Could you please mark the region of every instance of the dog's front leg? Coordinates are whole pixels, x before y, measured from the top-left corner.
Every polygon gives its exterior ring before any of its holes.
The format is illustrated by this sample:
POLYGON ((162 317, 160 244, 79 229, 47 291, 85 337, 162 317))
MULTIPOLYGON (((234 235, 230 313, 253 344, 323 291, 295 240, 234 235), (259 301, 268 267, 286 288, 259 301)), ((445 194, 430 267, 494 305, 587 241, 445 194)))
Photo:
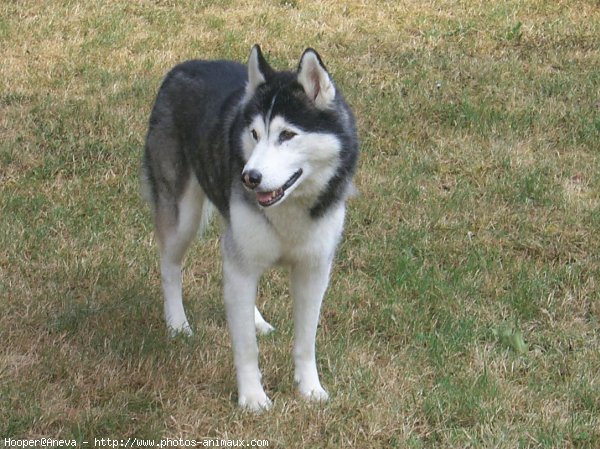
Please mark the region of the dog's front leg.
POLYGON ((257 412, 270 408, 271 402, 264 391, 261 382, 261 376, 258 365, 258 350, 254 317, 256 294, 260 273, 249 273, 228 257, 225 250, 223 267, 224 277, 224 297, 229 331, 231 336, 238 389, 238 403, 243 408, 257 412))
POLYGON ((294 304, 294 323, 295 329, 294 348, 295 378, 300 392, 305 398, 315 401, 324 401, 328 399, 328 394, 321 385, 317 371, 315 343, 321 305, 323 297, 328 285, 331 265, 331 260, 321 261, 308 260, 296 264, 292 269, 291 285, 294 304))

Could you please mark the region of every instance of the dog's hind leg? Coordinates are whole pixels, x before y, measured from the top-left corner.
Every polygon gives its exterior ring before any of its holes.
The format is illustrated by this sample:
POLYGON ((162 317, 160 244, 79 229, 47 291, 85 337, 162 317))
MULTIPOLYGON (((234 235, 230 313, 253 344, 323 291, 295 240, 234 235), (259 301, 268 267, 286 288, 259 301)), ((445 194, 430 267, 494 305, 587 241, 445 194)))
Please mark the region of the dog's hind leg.
POLYGON ((255 305, 254 315, 255 325, 257 333, 261 335, 267 335, 275 330, 275 328, 265 320, 256 306, 255 305))
POLYGON ((192 174, 181 197, 176 202, 158 198, 157 209, 155 213, 157 234, 160 247, 160 265, 163 291, 164 295, 164 311, 167 325, 172 334, 182 333, 188 335, 192 334, 183 306, 182 293, 182 264, 186 251, 197 233, 200 222, 207 223, 210 209, 208 200, 192 174))

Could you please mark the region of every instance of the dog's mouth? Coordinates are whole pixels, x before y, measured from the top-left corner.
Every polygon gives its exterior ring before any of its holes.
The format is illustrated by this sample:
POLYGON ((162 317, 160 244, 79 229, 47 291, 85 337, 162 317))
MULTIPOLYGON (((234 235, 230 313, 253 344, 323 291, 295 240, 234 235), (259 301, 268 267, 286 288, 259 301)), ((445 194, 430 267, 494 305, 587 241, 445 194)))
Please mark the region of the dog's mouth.
POLYGON ((275 190, 271 191, 261 192, 255 192, 257 201, 261 206, 266 207, 273 205, 278 202, 284 197, 286 190, 296 183, 302 174, 304 170, 299 169, 279 188, 275 190))

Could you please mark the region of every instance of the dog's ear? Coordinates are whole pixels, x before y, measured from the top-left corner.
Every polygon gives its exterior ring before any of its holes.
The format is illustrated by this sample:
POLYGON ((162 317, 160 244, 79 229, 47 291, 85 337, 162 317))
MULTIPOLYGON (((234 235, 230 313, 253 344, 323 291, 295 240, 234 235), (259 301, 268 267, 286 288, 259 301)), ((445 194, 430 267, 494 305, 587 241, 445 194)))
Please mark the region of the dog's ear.
POLYGON ((336 95, 335 87, 328 73, 317 52, 311 48, 307 48, 304 52, 299 63, 297 79, 304 89, 307 95, 319 109, 326 109, 330 107, 336 95))
POLYGON ((272 70, 264 58, 260 48, 258 44, 255 44, 251 51, 248 62, 248 81, 246 87, 246 98, 250 98, 254 93, 257 87, 265 82, 272 72, 272 70))

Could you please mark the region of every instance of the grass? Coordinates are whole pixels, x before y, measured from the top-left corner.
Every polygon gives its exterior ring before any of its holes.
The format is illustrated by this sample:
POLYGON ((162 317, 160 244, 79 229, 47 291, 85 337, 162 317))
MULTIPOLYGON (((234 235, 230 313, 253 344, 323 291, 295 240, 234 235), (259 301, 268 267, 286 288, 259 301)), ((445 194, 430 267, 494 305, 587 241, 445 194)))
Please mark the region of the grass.
POLYGON ((514 448, 592 448, 600 446, 600 238, 600 14, 595 1, 307 2, 303 1, 235 2, 76 2, 4 1, 0 6, 0 284, 0 438, 70 437, 80 442, 96 438, 193 438, 268 439, 271 447, 514 448), (170 341, 163 320, 157 260, 148 210, 138 195, 138 168, 149 111, 162 76, 177 62, 194 57, 245 59, 254 42, 260 43, 275 67, 294 67, 304 47, 317 47, 358 116, 362 155, 356 183, 362 195, 351 201, 345 233, 324 307, 318 341, 319 367, 333 399, 323 407, 305 404, 294 391, 291 358, 291 306, 284 272, 276 271, 262 283, 259 301, 277 333, 260 340, 264 382, 275 406, 261 417, 239 412, 235 405, 235 383, 220 291, 217 226, 192 250, 185 271, 185 298, 195 337, 170 341))

